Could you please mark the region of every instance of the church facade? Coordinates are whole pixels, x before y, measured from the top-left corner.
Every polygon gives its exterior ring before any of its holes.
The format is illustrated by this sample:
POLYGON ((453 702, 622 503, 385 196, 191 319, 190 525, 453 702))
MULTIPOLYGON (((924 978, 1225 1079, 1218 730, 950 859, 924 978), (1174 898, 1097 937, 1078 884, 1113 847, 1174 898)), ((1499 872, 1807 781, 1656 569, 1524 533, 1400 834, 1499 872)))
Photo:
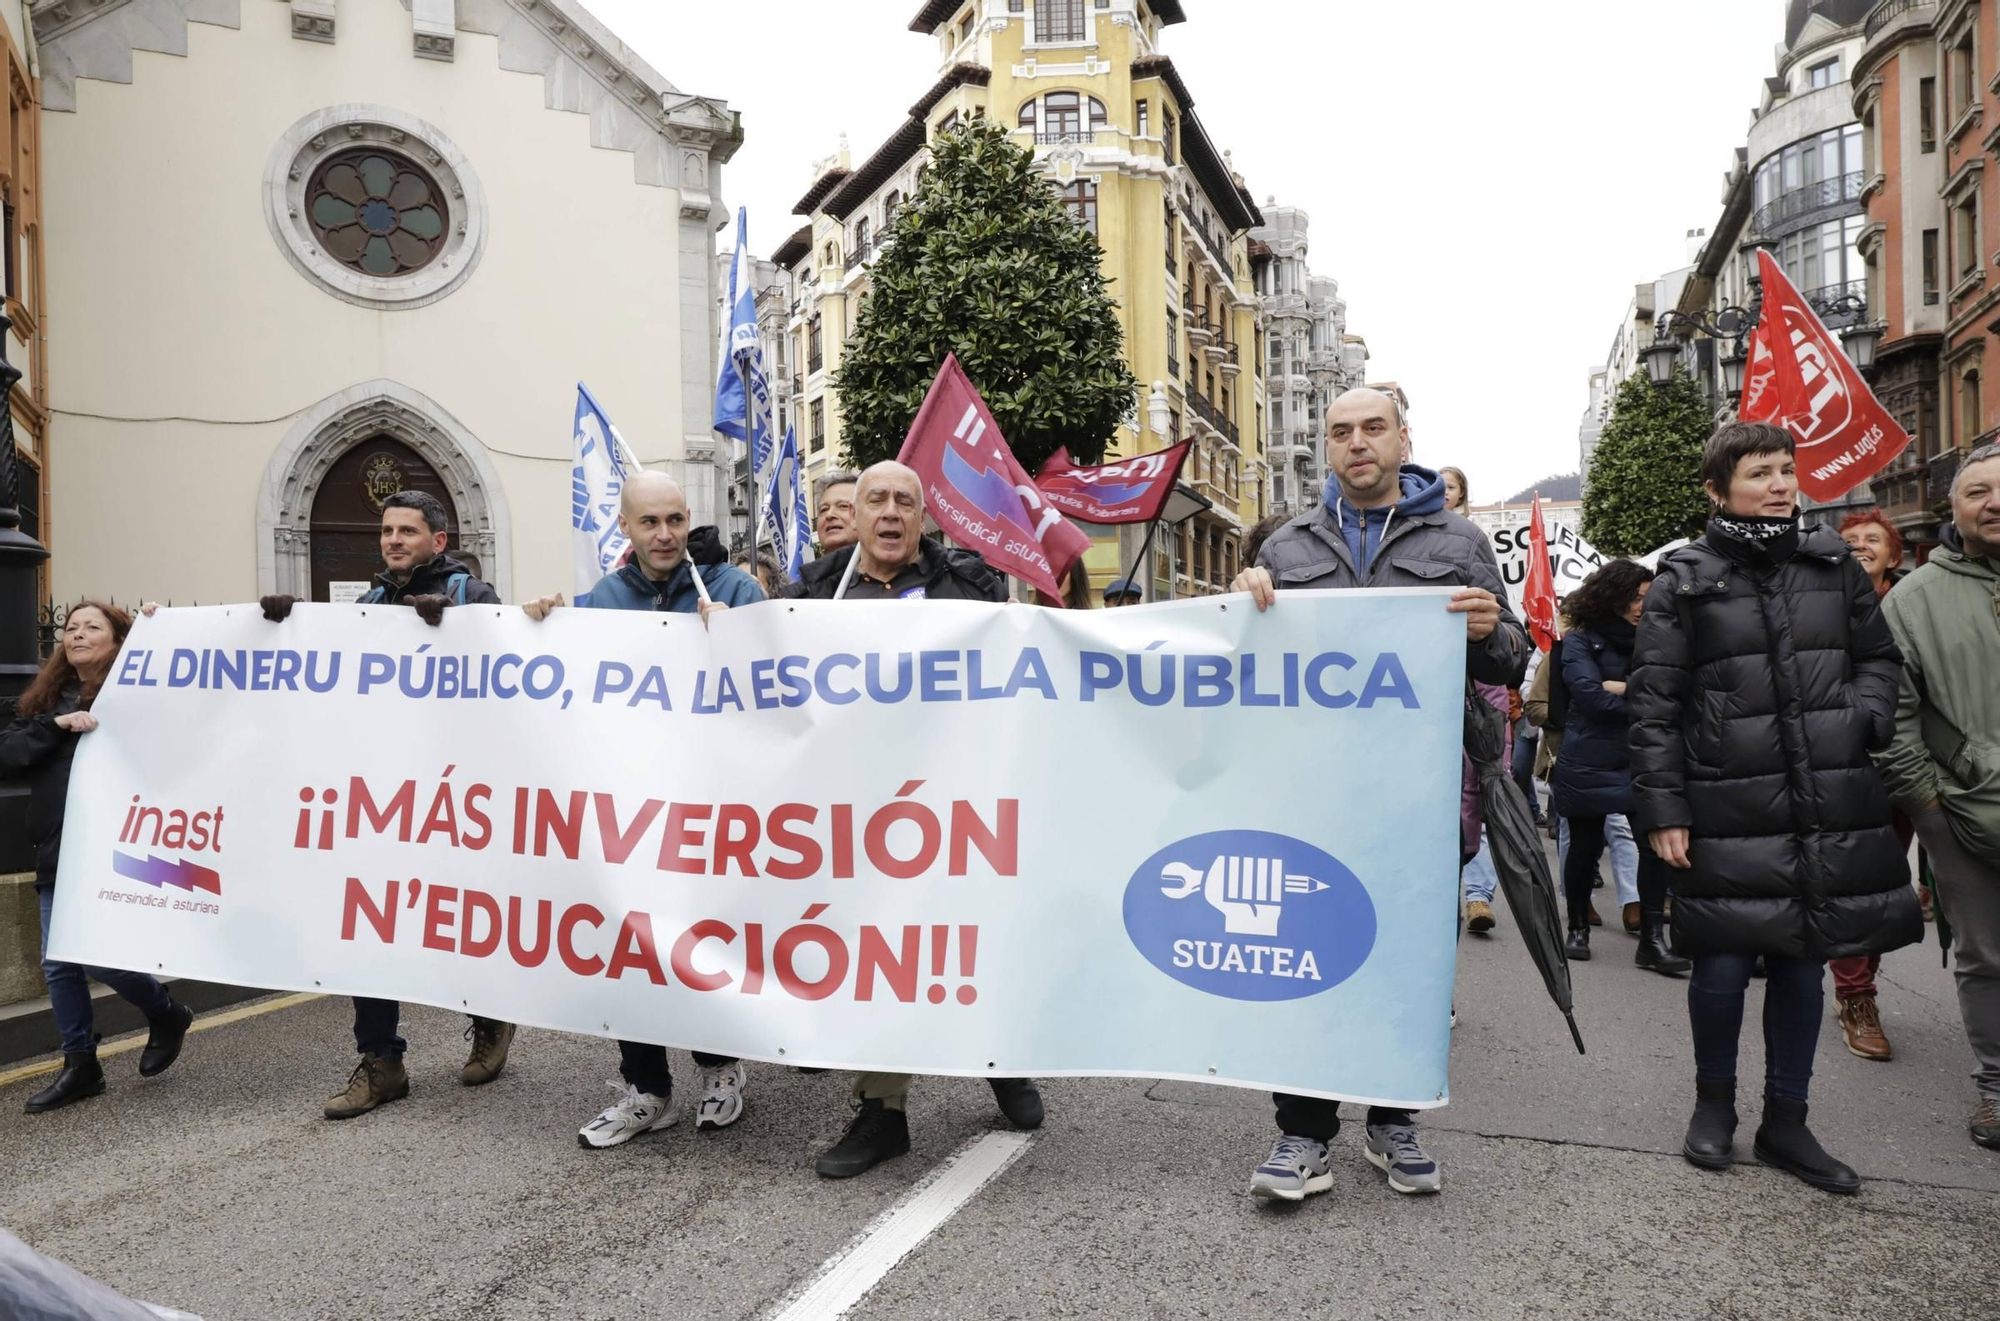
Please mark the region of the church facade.
POLYGON ((643 463, 681 477, 697 524, 725 521, 732 455, 709 428, 715 347, 715 237, 725 218, 720 169, 741 143, 737 119, 723 100, 680 92, 572 0, 38 0, 31 6, 41 93, 42 248, 46 262, 49 419, 45 446, 54 596, 223 602, 279 591, 314 600, 349 599, 379 566, 375 532, 383 498, 401 488, 429 489, 454 515, 453 546, 510 601, 568 588, 571 442, 577 382, 586 382, 643 463))

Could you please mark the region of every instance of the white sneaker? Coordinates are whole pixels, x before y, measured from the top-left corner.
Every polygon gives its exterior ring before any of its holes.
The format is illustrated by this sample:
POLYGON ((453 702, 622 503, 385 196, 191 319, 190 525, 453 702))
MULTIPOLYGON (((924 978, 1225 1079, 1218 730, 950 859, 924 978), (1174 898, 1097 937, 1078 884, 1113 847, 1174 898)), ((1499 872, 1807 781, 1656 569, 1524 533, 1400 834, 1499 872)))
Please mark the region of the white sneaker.
POLYGON ((744 1109, 742 1090, 745 1080, 745 1069, 738 1061, 704 1072, 704 1093, 696 1114, 696 1130, 719 1129, 732 1125, 742 1116, 744 1109))
POLYGON ((622 1144, 641 1134, 671 1127, 678 1117, 670 1098, 641 1092, 634 1086, 620 1082, 606 1084, 622 1092, 621 1099, 583 1127, 578 1134, 579 1145, 588 1149, 602 1149, 622 1144))

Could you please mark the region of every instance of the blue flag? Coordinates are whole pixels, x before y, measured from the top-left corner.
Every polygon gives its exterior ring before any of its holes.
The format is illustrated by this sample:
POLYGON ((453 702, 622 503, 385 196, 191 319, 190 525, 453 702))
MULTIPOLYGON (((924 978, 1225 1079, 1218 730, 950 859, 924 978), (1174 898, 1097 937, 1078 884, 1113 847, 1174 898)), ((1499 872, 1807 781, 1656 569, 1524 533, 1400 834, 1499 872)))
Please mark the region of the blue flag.
POLYGON ((772 404, 759 342, 753 282, 754 260, 748 252, 747 211, 738 208, 737 234, 726 295, 729 313, 722 327, 712 429, 751 446, 753 480, 761 479, 771 463, 773 446, 772 404))
POLYGON ((622 488, 629 474, 621 440, 609 419, 587 388, 579 381, 573 437, 572 530, 574 601, 583 606, 596 582, 613 569, 630 544, 617 522, 622 488))
POLYGON ((801 573, 808 536, 809 519, 802 467, 794 429, 789 428, 776 455, 765 507, 765 518, 771 529, 775 553, 781 567, 790 581, 797 581, 801 573))

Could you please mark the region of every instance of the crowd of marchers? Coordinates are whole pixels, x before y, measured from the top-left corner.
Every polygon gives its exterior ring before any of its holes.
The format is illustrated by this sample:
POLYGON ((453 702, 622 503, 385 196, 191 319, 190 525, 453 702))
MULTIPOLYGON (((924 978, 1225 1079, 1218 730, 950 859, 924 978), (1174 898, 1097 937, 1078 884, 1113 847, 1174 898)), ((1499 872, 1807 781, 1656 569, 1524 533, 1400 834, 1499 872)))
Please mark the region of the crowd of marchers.
MULTIPOLYGON (((1763 976, 1766 1065, 1754 1156, 1829 1192, 1855 1192, 1861 1182, 1807 1127, 1808 1090, 1831 963, 1844 1038, 1857 1055, 1888 1059, 1873 980, 1882 953, 1920 940, 1928 914, 1949 927, 1963 1023, 1976 1065, 1972 1140, 2000 1149, 2000 628, 2000 446, 1968 453, 1951 488, 1952 521, 1926 564, 1906 573, 1894 528, 1866 515, 1839 532, 1801 524, 1792 436, 1776 426, 1732 422, 1709 439, 1699 479, 1714 508, 1704 534, 1647 565, 1609 561, 1565 601, 1561 636, 1544 657, 1508 605, 1492 546, 1467 518, 1464 474, 1415 465, 1403 397, 1362 388, 1339 396, 1326 412, 1327 490, 1311 513, 1258 526, 1232 589, 1279 610, 1284 590, 1452 587, 1444 607, 1464 620, 1468 682, 1514 722, 1515 777, 1532 803, 1546 780, 1567 914, 1567 956, 1590 959, 1599 865, 1606 848, 1638 968, 1687 979, 1694 1101, 1683 1150, 1693 1164, 1723 1170, 1733 1162, 1740 1029, 1750 979, 1763 976)), ((830 601, 1008 601, 1007 581, 976 555, 925 536, 924 490, 910 468, 885 463, 821 483, 816 528, 820 554, 790 583, 764 555, 730 565, 712 529, 692 529, 684 493, 667 475, 642 471, 624 485, 619 516, 631 553, 578 604, 586 608, 714 615, 781 596, 830 601)), ((132 622, 122 609, 94 600, 70 609, 59 644, 0 737, 0 773, 29 778, 45 951, 72 753, 97 725, 90 709, 132 622)), ((157 1076, 176 1061, 194 1016, 146 974, 63 963, 42 961, 62 1042, 63 1068, 25 1107, 49 1111, 103 1092, 87 978, 107 983, 151 1022, 138 1072, 157 1076)), ((449 607, 500 599, 449 551, 443 506, 422 492, 400 492, 384 502, 381 571, 363 602, 409 605, 433 625, 449 607)), ((1255 1196, 1293 1201, 1328 1188, 1340 1107, 1320 1097, 1275 1096, 1276 1141, 1250 1177, 1255 1196)), ((584 1148, 608 1149, 675 1124, 679 1111, 665 1047, 622 1041, 617 1099, 578 1131, 584 1148)), ((814 1165, 826 1177, 850 1177, 908 1151, 907 1075, 863 1072, 853 1080, 853 1119, 814 1165)), ((396 1001, 356 998, 353 1023, 358 1062, 323 1110, 328 1119, 356 1119, 410 1093, 396 1001)), ((1437 1192, 1443 1176, 1407 1109, 1368 1107, 1362 1152, 1398 1193, 1437 1192)), ((1468 759, 1460 831, 1464 930, 1492 931, 1494 883, 1468 759)), ((744 1062, 697 1052, 696 1128, 727 1128, 746 1116, 744 1062)), ((461 1082, 476 1086, 499 1077, 514 1042, 513 1025, 473 1016, 461 1082)), ((1043 1100, 1031 1079, 989 1079, 1000 1112, 1023 1129, 1043 1123, 1043 1100)), ((1045 606, 1093 605, 1080 565, 1045 606)), ((1106 606, 1138 603, 1141 589, 1121 578, 1103 591, 1106 606)), ((523 604, 533 620, 570 607, 555 594, 523 604)), ((262 610, 279 627, 294 601, 267 596, 262 610)))

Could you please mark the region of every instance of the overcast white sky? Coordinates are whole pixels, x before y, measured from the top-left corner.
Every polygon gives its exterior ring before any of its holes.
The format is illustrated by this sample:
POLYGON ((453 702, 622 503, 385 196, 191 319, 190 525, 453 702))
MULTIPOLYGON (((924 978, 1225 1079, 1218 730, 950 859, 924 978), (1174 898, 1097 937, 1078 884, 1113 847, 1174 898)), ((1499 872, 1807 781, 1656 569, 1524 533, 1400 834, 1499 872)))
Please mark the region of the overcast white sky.
MULTIPOLYGON (((1374 0, 1186 0, 1187 20, 1164 39, 1217 146, 1230 150, 1253 195, 1305 207, 1313 219, 1311 266, 1341 281, 1352 331, 1368 339, 1372 378, 1400 380, 1410 394, 1418 460, 1466 468, 1476 502, 1499 500, 1547 474, 1573 471, 1589 370, 1602 361, 1635 284, 1687 263, 1686 231, 1715 223, 1724 172, 1743 138, 1783 33, 1783 0, 1543 0, 1529 5, 1466 0, 1387 4, 1374 0)), ((920 0, 584 0, 592 11, 682 90, 724 98, 743 115, 746 143, 722 176, 727 203, 748 206, 752 249, 767 256, 798 224, 790 208, 810 182, 810 166, 848 133, 857 162, 875 149, 939 73, 936 43, 905 29, 920 0)))

